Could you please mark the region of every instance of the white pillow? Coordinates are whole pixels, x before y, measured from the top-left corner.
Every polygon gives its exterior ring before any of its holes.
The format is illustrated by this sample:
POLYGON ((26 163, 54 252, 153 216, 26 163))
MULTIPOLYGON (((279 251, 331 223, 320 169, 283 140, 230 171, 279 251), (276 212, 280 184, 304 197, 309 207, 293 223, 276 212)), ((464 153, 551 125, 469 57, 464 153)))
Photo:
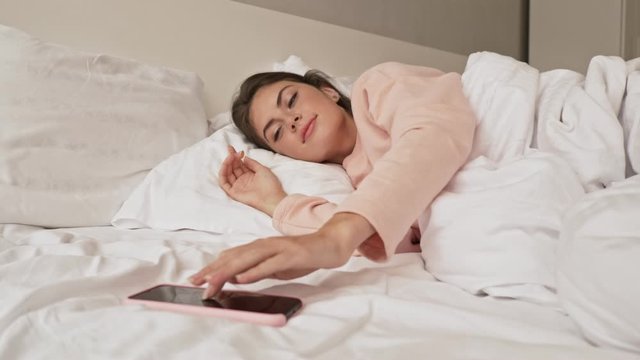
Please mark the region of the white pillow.
POLYGON ((341 165, 321 164, 296 160, 265 150, 257 148, 247 140, 234 125, 230 124, 217 131, 208 138, 172 156, 153 169, 136 189, 114 217, 112 223, 116 227, 132 229, 146 227, 165 230, 191 229, 219 233, 241 232, 262 236, 278 235, 272 226, 270 217, 259 211, 229 198, 218 185, 217 176, 221 164, 227 154, 227 145, 233 145, 237 151, 244 150, 247 155, 273 170, 287 193, 298 193, 315 196, 320 196, 332 202, 339 202, 353 190, 350 180, 341 165))
POLYGON ((477 117, 478 123, 475 132, 473 146, 469 159, 473 159, 479 156, 484 156, 496 162, 508 161, 521 156, 530 148, 533 134, 537 87, 538 81, 538 71, 527 64, 516 60, 510 57, 489 52, 478 52, 469 56, 462 79, 464 91, 477 117))
POLYGON ((168 69, 110 56, 85 53, 42 41, 15 29, 0 25, 0 195, 4 205, 0 209, 0 223, 19 223, 54 227, 106 225, 136 185, 140 183, 148 171, 169 155, 190 145, 206 136, 206 118, 202 98, 202 82, 195 73, 168 69))
POLYGON ((567 70, 560 69, 545 72, 540 75, 538 96, 536 136, 538 148, 543 151, 556 154, 566 160, 579 177, 588 192, 603 189, 613 182, 625 179, 625 166, 624 133, 618 115, 626 84, 626 72, 624 60, 617 57, 596 56, 591 60, 586 76, 567 70))

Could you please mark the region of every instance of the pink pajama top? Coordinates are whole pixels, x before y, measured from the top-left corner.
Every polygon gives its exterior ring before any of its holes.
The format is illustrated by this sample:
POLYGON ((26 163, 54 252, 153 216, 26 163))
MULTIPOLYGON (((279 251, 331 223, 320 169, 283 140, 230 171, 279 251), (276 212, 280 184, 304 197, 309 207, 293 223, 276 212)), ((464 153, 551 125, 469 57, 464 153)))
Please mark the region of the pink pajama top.
POLYGON ((415 220, 429 208, 430 204, 465 162, 471 150, 476 118, 463 92, 460 75, 455 73, 444 73, 435 69, 395 63, 384 63, 367 70, 354 84, 351 96, 353 117, 357 128, 357 139, 353 151, 342 163, 356 190, 337 205, 324 199, 298 194, 290 194, 278 204, 273 215, 273 225, 280 233, 291 235, 310 233, 322 226, 336 212, 356 213, 367 219, 378 233, 359 245, 358 252, 375 261, 384 260, 396 252, 419 251, 419 234, 415 220))

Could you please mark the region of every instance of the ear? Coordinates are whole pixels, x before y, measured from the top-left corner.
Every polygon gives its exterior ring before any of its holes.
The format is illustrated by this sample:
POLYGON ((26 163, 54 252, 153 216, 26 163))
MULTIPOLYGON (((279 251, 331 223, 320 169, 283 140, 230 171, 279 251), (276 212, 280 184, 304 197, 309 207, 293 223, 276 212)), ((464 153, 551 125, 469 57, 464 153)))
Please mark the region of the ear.
POLYGON ((323 86, 319 89, 326 95, 335 102, 338 102, 340 98, 340 94, 334 89, 328 86, 323 86))

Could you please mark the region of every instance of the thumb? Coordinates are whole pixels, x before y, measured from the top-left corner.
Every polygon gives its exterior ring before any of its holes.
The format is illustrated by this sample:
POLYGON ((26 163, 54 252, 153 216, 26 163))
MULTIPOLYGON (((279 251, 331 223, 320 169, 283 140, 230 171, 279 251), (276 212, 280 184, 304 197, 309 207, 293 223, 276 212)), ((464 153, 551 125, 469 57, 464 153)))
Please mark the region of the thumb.
POLYGON ((245 156, 243 160, 244 163, 251 171, 256 172, 266 169, 268 169, 266 167, 257 161, 252 159, 247 156, 245 156))

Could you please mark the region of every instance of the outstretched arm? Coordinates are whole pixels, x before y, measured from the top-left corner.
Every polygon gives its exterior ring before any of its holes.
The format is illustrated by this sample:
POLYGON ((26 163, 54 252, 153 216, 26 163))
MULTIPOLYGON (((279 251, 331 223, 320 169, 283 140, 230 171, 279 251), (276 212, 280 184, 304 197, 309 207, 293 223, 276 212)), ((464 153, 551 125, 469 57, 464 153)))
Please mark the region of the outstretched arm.
POLYGON ((373 235, 375 231, 369 222, 361 216, 353 213, 341 213, 333 215, 318 231, 306 235, 274 237, 259 239, 251 243, 223 251, 216 259, 189 279, 192 284, 199 286, 207 283, 208 287, 204 293, 205 298, 209 297, 221 290, 225 282, 229 282, 241 284, 250 283, 266 278, 290 279, 302 276, 321 268, 334 268, 345 264, 354 251, 364 240, 373 235))

